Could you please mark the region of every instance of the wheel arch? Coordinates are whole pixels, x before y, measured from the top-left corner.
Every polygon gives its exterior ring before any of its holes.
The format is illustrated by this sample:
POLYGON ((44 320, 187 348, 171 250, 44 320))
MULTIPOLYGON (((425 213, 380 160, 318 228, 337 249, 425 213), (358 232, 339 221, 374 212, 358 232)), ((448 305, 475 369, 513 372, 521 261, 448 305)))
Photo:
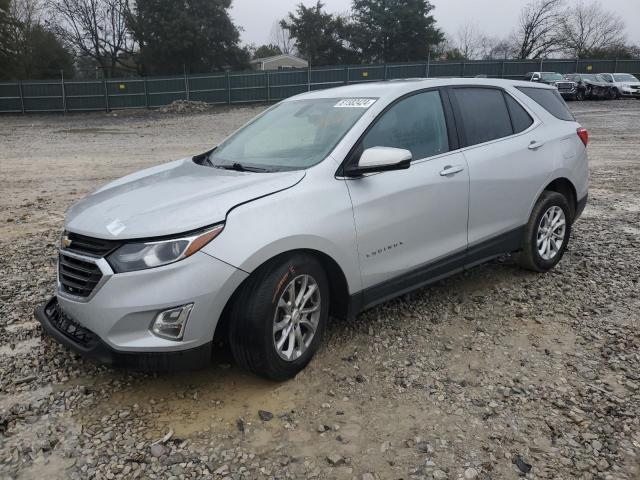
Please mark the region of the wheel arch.
POLYGON ((268 264, 293 255, 300 254, 308 255, 314 257, 322 266, 328 278, 330 293, 330 307, 329 314, 334 317, 344 319, 348 317, 349 313, 349 305, 350 293, 346 275, 336 260, 326 253, 319 250, 307 248, 299 248, 285 251, 278 254, 264 261, 252 271, 249 275, 234 291, 232 295, 228 299, 214 333, 214 339, 224 340, 228 331, 228 326, 231 319, 230 311, 232 305, 240 291, 253 275, 256 275, 259 270, 268 264))
POLYGON ((571 218, 572 224, 575 219, 577 208, 577 192, 575 187, 569 179, 565 177, 558 177, 546 185, 543 191, 553 191, 562 194, 567 200, 571 209, 571 218))

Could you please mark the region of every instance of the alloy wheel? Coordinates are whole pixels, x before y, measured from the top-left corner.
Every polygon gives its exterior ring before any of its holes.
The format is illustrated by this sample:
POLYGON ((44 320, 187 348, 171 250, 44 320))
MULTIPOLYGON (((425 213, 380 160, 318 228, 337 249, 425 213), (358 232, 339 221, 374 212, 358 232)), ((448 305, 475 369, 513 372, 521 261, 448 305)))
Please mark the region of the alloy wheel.
POLYGON ((308 349, 315 335, 319 322, 321 310, 321 299, 319 286, 316 281, 311 275, 304 274, 298 276, 291 280, 279 298, 273 322, 273 343, 279 357, 286 361, 293 361, 301 357, 308 349))
POLYGON ((539 255, 543 259, 549 261, 556 257, 561 250, 567 230, 566 225, 566 217, 564 212, 559 206, 551 206, 544 214, 541 219, 538 228, 536 239, 536 243, 539 255))

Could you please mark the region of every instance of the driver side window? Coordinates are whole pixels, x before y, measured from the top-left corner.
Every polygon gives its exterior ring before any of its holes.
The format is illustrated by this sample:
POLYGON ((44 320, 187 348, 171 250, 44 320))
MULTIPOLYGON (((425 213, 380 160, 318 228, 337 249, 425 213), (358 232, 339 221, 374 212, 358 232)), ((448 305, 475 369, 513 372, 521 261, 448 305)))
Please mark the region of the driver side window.
POLYGON ((449 146, 445 116, 439 91, 429 91, 416 94, 401 100, 388 109, 369 131, 362 140, 361 149, 365 149, 378 146, 399 148, 411 151, 413 160, 422 159, 449 151, 449 146))

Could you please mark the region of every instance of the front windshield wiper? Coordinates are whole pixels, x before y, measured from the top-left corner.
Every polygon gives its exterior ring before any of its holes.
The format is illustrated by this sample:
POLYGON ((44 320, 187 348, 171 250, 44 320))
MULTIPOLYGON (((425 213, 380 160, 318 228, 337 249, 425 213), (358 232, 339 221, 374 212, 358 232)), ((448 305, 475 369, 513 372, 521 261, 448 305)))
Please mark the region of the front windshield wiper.
POLYGON ((237 162, 221 164, 213 164, 209 158, 208 161, 213 167, 228 170, 232 170, 242 172, 269 172, 270 170, 263 168, 251 166, 244 165, 241 163, 237 162))

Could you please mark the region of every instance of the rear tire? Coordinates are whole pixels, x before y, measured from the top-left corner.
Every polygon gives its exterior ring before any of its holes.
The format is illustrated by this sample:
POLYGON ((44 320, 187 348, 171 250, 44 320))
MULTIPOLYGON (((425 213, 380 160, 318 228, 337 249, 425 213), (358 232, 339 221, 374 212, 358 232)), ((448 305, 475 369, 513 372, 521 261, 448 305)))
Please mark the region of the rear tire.
POLYGON ((329 286, 326 274, 321 264, 312 256, 301 254, 277 257, 258 269, 248 278, 234 298, 230 313, 229 342, 235 361, 243 368, 257 375, 276 381, 282 381, 293 377, 307 365, 320 345, 328 321, 329 305, 329 286))
POLYGON ((570 237, 572 218, 571 209, 567 200, 562 194, 550 191, 544 191, 536 203, 534 207, 529 220, 525 228, 525 235, 522 250, 515 255, 516 262, 523 268, 538 272, 546 272, 555 266, 561 259, 566 249, 570 237))

